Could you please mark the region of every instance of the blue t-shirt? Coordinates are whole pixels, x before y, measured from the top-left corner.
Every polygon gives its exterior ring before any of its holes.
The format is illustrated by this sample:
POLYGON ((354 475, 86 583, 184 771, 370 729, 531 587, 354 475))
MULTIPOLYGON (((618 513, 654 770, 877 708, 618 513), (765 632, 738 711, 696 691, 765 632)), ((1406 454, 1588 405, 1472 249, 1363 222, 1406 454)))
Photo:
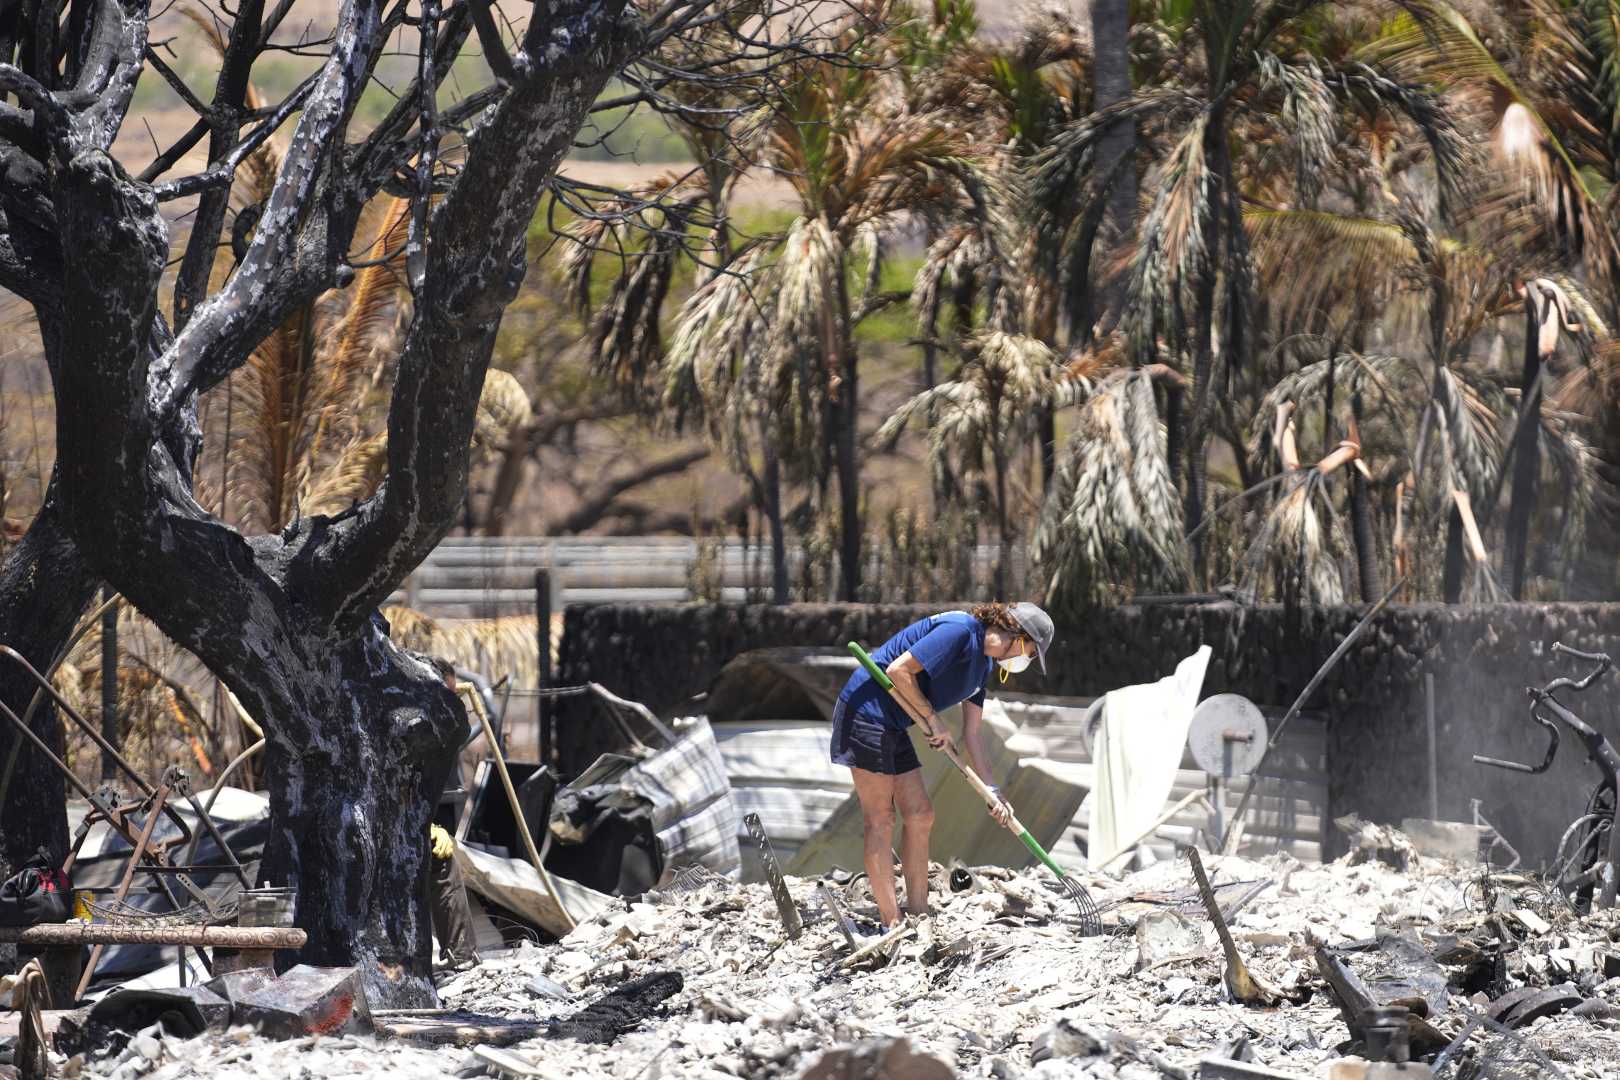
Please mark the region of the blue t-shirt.
MULTIPOLYGON (((925 617, 899 632, 870 654, 881 670, 908 650, 924 669, 917 677, 919 688, 937 712, 969 699, 982 706, 993 661, 984 654, 984 627, 975 617, 958 610, 925 617)), ((847 710, 901 732, 914 723, 899 703, 860 666, 852 676, 839 697, 847 710)))

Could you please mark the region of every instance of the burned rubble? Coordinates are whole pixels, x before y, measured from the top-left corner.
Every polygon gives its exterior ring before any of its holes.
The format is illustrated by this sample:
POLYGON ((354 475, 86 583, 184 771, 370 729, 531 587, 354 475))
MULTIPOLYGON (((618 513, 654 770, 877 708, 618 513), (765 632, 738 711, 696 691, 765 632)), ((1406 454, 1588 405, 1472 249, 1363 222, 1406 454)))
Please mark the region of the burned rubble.
POLYGON ((279 1042, 241 1025, 180 1039, 156 1023, 109 1052, 56 1061, 63 1075, 162 1078, 365 1074, 630 1078, 795 1077, 1118 1077, 1123 1078, 1424 1076, 1428 1067, 1367 1066, 1365 1059, 1397 1043, 1448 1080, 1537 1077, 1591 1080, 1620 1073, 1620 912, 1577 913, 1531 875, 1468 867, 1412 853, 1403 869, 1355 854, 1319 867, 1287 858, 1204 857, 1216 910, 1253 979, 1278 991, 1277 1005, 1250 1006, 1232 1000, 1227 960, 1187 859, 1160 862, 1121 879, 1083 876, 1103 912, 1106 934, 1082 938, 1066 897, 1035 871, 935 866, 932 915, 908 923, 882 945, 863 877, 836 873, 823 880, 787 879, 804 931, 789 940, 767 885, 739 884, 713 873, 682 874, 679 886, 617 903, 551 944, 524 943, 442 983, 442 1010, 375 1014, 370 1034, 313 1034, 279 1042), (825 897, 828 892, 860 936, 853 951, 825 897))

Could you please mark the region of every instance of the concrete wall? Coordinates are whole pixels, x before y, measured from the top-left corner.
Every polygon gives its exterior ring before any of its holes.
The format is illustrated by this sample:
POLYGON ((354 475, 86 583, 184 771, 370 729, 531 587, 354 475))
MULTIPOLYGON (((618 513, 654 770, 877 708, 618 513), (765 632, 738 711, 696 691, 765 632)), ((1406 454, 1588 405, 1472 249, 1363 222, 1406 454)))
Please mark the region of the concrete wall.
MULTIPOLYGON (((1397 605, 1383 611, 1306 707, 1328 715, 1332 813, 1356 812, 1382 822, 1428 813, 1423 675, 1434 672, 1437 701, 1440 816, 1468 821, 1471 797, 1482 798, 1484 814, 1533 862, 1549 857, 1563 827, 1580 811, 1596 775, 1572 737, 1566 737, 1551 773, 1527 777, 1474 765, 1473 752, 1539 763, 1546 737, 1529 722, 1524 688, 1572 671, 1547 648, 1557 639, 1582 650, 1620 653, 1620 604, 1507 605, 1482 606, 1397 605)), ((1214 649, 1204 694, 1231 691, 1280 708, 1289 705, 1364 611, 1348 607, 1289 613, 1276 605, 1247 608, 1226 604, 1121 606, 1059 626, 1046 677, 1025 673, 1008 685, 1023 693, 1092 696, 1121 685, 1156 680, 1202 643, 1214 649)), ((728 659, 749 649, 783 645, 841 645, 852 637, 872 646, 930 608, 868 605, 569 607, 561 650, 559 683, 593 680, 664 713, 702 692, 728 659)), ((559 710, 558 741, 565 767, 579 768, 610 742, 603 725, 577 709, 559 710)), ((1565 697, 1577 712, 1620 741, 1620 676, 1610 675, 1585 694, 1565 697)))

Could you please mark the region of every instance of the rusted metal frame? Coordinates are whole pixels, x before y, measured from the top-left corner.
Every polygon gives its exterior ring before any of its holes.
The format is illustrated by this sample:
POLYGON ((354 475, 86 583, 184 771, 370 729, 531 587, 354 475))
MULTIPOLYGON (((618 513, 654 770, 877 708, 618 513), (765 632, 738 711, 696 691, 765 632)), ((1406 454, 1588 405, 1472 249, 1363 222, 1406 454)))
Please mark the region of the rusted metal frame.
MULTIPOLYGON (((97 820, 104 820, 132 846, 136 845, 137 835, 127 818, 129 808, 142 808, 150 804, 151 800, 125 805, 111 803, 81 782, 69 766, 3 702, 0 702, 0 715, 6 719, 35 746, 90 803, 93 811, 80 826, 68 858, 62 868, 65 873, 71 870, 90 825, 97 820)), ((190 841, 191 832, 184 822, 171 808, 164 806, 165 810, 181 831, 181 836, 161 843, 162 850, 190 841)))
MULTIPOLYGON (((27 659, 9 646, 0 645, 0 655, 9 656, 24 668, 43 691, 49 694, 58 707, 105 752, 150 801, 159 789, 153 785, 105 739, 101 732, 84 718, 27 659)), ((122 813, 80 782, 69 766, 60 758, 4 703, 0 701, 0 712, 43 753, 87 800, 96 812, 133 845, 135 841, 133 828, 123 821, 122 813)), ((158 804, 179 832, 177 840, 164 842, 164 849, 192 842, 192 830, 165 798, 158 804)), ((186 794, 200 818, 232 863, 236 863, 234 855, 224 843, 210 817, 198 806, 186 787, 186 794)), ((80 838, 63 869, 68 869, 76 859, 80 838)), ((236 865, 235 872, 246 888, 250 885, 240 867, 236 865)))
MULTIPOLYGON (((142 857, 146 854, 158 820, 170 792, 169 787, 165 782, 153 793, 152 804, 148 812, 142 829, 113 896, 113 904, 122 903, 126 898, 142 857)), ((98 943, 92 949, 75 992, 75 998, 82 998, 87 990, 105 946, 98 943)), ((172 905, 178 908, 173 896, 162 878, 157 878, 169 897, 172 905)))
MULTIPOLYGON (((207 811, 198 801, 193 793, 188 789, 185 794, 185 798, 205 830, 214 841, 228 862, 228 867, 244 889, 251 888, 252 884, 230 847, 207 811)), ((195 839, 194 837, 188 850, 188 855, 195 854, 195 839)), ((189 869, 208 870, 216 868, 196 866, 189 869)))

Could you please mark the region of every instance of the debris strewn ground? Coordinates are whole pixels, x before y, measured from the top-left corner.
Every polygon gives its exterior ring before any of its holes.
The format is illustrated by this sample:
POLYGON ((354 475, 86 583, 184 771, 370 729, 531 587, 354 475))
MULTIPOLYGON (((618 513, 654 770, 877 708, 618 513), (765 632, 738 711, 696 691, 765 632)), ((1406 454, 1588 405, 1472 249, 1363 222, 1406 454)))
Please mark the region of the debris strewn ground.
MULTIPOLYGON (((1494 1076, 1480 1066, 1506 1046, 1533 1062, 1539 1053, 1569 1080, 1620 1076, 1620 918, 1610 912, 1581 917, 1526 876, 1494 875, 1412 855, 1403 872, 1377 860, 1309 868, 1284 856, 1261 862, 1206 856, 1205 864, 1241 955, 1258 979, 1306 1002, 1254 1009, 1227 1000, 1223 954, 1184 860, 1159 863, 1120 881, 1085 877, 1113 931, 1104 937, 1078 938, 1073 908, 1039 872, 978 868, 953 893, 945 867, 934 874, 934 914, 858 965, 812 880, 789 879, 805 928, 797 940, 786 940, 768 887, 711 880, 688 890, 619 903, 556 943, 499 953, 442 985, 443 1016, 376 1017, 413 1038, 352 1035, 273 1042, 241 1028, 182 1041, 148 1031, 117 1054, 68 1065, 115 1078, 282 1077, 368 1074, 652 1078, 894 1076, 1190 1078, 1207 1056, 1239 1057, 1296 1075, 1325 1076, 1327 1064, 1353 1048, 1346 1019, 1314 960, 1318 944, 1335 949, 1375 989, 1415 973, 1378 969, 1377 945, 1393 934, 1418 941, 1451 982, 1425 1022, 1449 1040, 1515 989, 1569 986, 1563 995, 1544 995, 1512 1037, 1479 1023, 1479 1036, 1453 1049, 1441 1077, 1494 1076)), ((877 931, 863 879, 832 888, 863 933, 877 931)))

